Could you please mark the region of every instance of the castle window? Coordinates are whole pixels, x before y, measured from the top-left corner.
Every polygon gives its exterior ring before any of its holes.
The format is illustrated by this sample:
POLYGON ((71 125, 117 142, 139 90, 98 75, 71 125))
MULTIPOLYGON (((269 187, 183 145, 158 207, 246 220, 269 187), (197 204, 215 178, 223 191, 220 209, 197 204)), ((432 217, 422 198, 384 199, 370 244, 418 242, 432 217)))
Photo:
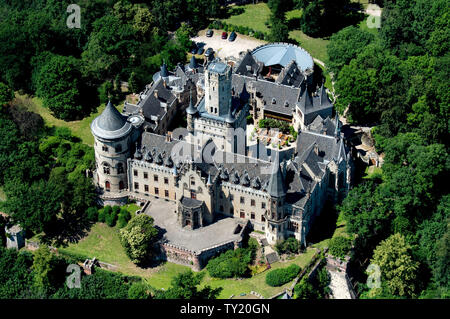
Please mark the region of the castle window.
POLYGON ((159 188, 155 187, 154 190, 155 190, 155 194, 158 195, 159 193, 159 188))
POLYGON ((229 211, 230 215, 233 215, 234 212, 232 207, 230 207, 229 211))
POLYGON ((255 218, 255 214, 253 211, 251 214, 251 219, 254 220, 255 218))
POLYGON ((144 185, 144 189, 146 193, 147 192, 149 191, 149 186, 148 185, 144 185))
POLYGON ((169 197, 169 191, 167 190, 163 191, 165 192, 165 197, 169 197))
POLYGON ((196 192, 191 190, 190 192, 190 196, 192 199, 196 199, 196 192))
POLYGON ((133 175, 137 177, 138 175, 138 171, 136 170, 135 169, 133 173, 135 174, 133 175))
POLYGON ((190 179, 190 183, 193 187, 195 185, 195 181, 194 177, 191 177, 190 179))
POLYGON ((245 212, 244 211, 240 211, 240 218, 245 218, 245 212))
POLYGON ((154 181, 157 182, 158 180, 158 175, 154 175, 154 181))
POLYGON ((143 173, 144 179, 148 179, 148 173, 146 172, 143 173))
POLYGON ((168 179, 166 176, 164 179, 164 184, 168 184, 168 179))
POLYGON ((104 145, 102 147, 102 151, 107 152, 108 152, 108 147, 104 145))
POLYGON ((213 109, 215 110, 215 113, 217 113, 217 108, 213 109))
POLYGON ((105 187, 107 191, 110 191, 110 182, 108 181, 105 182, 105 187))
POLYGON ((266 208, 266 203, 264 202, 261 203, 261 208, 264 209, 266 208))
POLYGON ((263 216, 261 216, 261 222, 265 222, 265 217, 263 216))
POLYGON ((134 184, 134 188, 136 191, 139 190, 139 183, 135 182, 134 184))
POLYGON ((122 151, 122 145, 118 144, 120 145, 117 145, 115 150, 116 150, 117 153, 122 151))
POLYGON ((103 170, 104 174, 108 174, 109 176, 110 172, 110 168, 109 165, 105 164, 103 167, 103 170))
POLYGON ((255 200, 253 199, 251 199, 251 206, 255 206, 255 200))
POLYGON ((125 182, 121 181, 119 183, 119 190, 125 189, 124 188, 124 183, 125 182))
POLYGON ((120 163, 118 165, 118 174, 120 174, 124 173, 124 170, 123 165, 124 164, 120 163))
POLYGON ((220 205, 219 211, 222 212, 224 211, 224 209, 223 205, 220 205))
POLYGON ((245 198, 241 196, 240 199, 240 203, 243 204, 245 203, 245 198))

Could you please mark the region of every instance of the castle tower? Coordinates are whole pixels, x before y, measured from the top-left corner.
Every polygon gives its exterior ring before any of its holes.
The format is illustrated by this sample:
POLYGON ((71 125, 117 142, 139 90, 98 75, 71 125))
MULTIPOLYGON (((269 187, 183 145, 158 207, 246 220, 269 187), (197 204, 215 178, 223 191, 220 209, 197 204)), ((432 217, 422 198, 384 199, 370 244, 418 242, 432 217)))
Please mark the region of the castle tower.
POLYGON ((278 156, 272 165, 272 169, 267 190, 270 196, 268 204, 268 209, 266 212, 266 238, 270 244, 274 244, 278 241, 284 239, 285 229, 287 225, 286 220, 286 213, 284 207, 286 194, 285 183, 280 165, 278 156))
POLYGON ((232 71, 231 66, 221 62, 216 61, 211 63, 205 71, 205 106, 206 110, 209 114, 224 117, 227 115, 231 106, 231 91, 232 71))
POLYGON ((193 134, 194 132, 194 118, 198 111, 197 108, 194 107, 192 101, 192 93, 190 93, 190 100, 188 108, 186 109, 187 117, 187 129, 190 134, 193 134))
POLYGON ((96 169, 94 179, 98 187, 102 189, 112 197, 116 196, 119 198, 124 196, 119 194, 123 191, 128 189, 127 176, 127 159, 130 155, 130 145, 132 142, 133 125, 126 120, 109 101, 105 109, 91 124, 91 131, 94 137, 95 141, 94 147, 96 164, 96 169))

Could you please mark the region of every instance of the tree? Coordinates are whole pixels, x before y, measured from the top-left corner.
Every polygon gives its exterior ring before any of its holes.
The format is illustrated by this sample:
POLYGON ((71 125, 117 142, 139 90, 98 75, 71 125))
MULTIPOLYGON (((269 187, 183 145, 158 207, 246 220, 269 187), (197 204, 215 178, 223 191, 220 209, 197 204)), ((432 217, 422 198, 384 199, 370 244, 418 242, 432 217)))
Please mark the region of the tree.
POLYGON ((191 269, 186 272, 179 274, 173 279, 172 278, 171 287, 165 291, 158 291, 155 295, 155 299, 216 299, 218 295, 219 295, 223 288, 219 287, 214 289, 209 286, 205 286, 204 288, 200 289, 197 287, 200 283, 203 277, 204 273, 200 273, 194 274, 191 269))
POLYGON ((126 227, 120 230, 120 239, 125 251, 133 263, 142 263, 149 257, 150 251, 158 233, 157 229, 154 227, 152 218, 145 214, 141 214, 131 219, 126 227))
POLYGON ((359 54, 374 39, 374 35, 366 31, 354 26, 348 26, 331 36, 327 48, 329 59, 327 66, 331 72, 333 72, 335 77, 337 77, 340 70, 359 54))
POLYGON ((284 20, 281 20, 277 18, 272 20, 271 30, 270 31, 268 40, 270 41, 268 42, 285 42, 288 40, 289 36, 289 31, 287 25, 286 25, 284 20))
POLYGON ((79 118, 83 110, 81 95, 83 90, 82 86, 81 75, 79 71, 79 63, 75 58, 56 55, 52 55, 43 66, 38 67, 36 78, 36 94, 44 99, 44 106, 48 107, 53 112, 58 119, 71 120, 79 118))
POLYGON ((310 283, 304 278, 294 287, 294 293, 295 299, 317 299, 318 295, 316 290, 315 290, 313 285, 310 283))
POLYGON ((329 245, 329 252, 334 256, 338 257, 342 259, 345 258, 351 247, 351 240, 345 237, 339 236, 338 236, 331 239, 329 245))
POLYGON ((19 223, 25 229, 37 233, 49 231, 54 227, 57 217, 61 210, 62 195, 59 189, 54 183, 41 180, 34 182, 30 185, 23 184, 16 180, 4 186, 8 197, 2 208, 11 216, 14 222, 19 223))
POLYGON ((56 260, 48 247, 42 244, 34 253, 33 264, 31 268, 33 273, 34 284, 38 292, 45 296, 48 292, 53 290, 55 285, 54 274, 52 274, 55 268, 56 260))
POLYGON ((131 285, 128 291, 128 298, 131 299, 149 299, 150 297, 150 289, 148 285, 144 282, 136 282, 132 284, 131 285))
POLYGON ((386 281, 387 287, 390 293, 401 296, 414 296, 416 284, 415 280, 417 276, 418 263, 412 259, 410 252, 411 246, 407 244, 404 237, 399 234, 395 234, 380 243, 374 251, 374 254, 371 263, 378 265, 381 271, 382 280, 386 281))
POLYGON ((0 83, 0 107, 5 105, 9 102, 14 98, 14 91, 5 84, 1 82, 0 83))

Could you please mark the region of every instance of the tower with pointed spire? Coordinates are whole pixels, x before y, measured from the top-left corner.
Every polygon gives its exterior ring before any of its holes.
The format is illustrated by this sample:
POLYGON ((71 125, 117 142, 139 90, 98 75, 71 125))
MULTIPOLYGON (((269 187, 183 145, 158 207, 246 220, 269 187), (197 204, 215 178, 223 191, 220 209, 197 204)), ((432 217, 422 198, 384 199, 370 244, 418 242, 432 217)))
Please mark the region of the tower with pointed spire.
POLYGON ((122 194, 128 189, 127 166, 127 160, 130 156, 130 147, 133 137, 134 125, 129 122, 109 101, 106 106, 105 110, 91 123, 91 131, 94 137, 94 146, 96 165, 94 180, 98 188, 104 191, 104 194, 111 198, 116 198, 120 201, 126 195, 122 194))
POLYGON ((267 189, 269 195, 268 204, 266 212, 266 238, 270 244, 274 244, 278 241, 284 239, 287 225, 287 218, 284 206, 285 206, 286 189, 285 184, 285 177, 283 173, 284 162, 280 167, 279 158, 277 155, 275 160, 272 164, 272 168, 267 189))

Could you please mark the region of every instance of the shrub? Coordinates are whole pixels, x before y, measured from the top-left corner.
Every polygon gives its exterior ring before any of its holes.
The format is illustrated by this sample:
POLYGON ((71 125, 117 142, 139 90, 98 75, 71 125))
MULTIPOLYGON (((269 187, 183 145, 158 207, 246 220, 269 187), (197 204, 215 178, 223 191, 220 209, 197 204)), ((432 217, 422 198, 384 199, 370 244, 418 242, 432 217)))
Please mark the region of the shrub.
POLYGON ((150 289, 148 285, 144 282, 136 282, 132 284, 128 290, 128 298, 131 299, 146 299, 150 298, 150 289))
POLYGON ((330 254, 336 257, 343 258, 345 258, 351 247, 351 240, 347 238, 340 236, 333 238, 330 241, 329 246, 329 250, 330 254))
POLYGON ((295 237, 291 237, 286 240, 282 241, 276 243, 275 248, 279 254, 288 253, 298 253, 300 249, 300 243, 295 237))
POLYGON ((98 211, 96 207, 89 207, 86 211, 87 219, 92 222, 96 222, 98 219, 98 215, 99 215, 98 211))
POLYGON ((270 286, 275 287, 282 286, 282 285, 287 283, 294 279, 299 273, 301 269, 298 265, 294 264, 291 265, 285 268, 276 269, 269 272, 266 276, 266 283, 270 286))
POLYGON ((239 248, 235 250, 229 250, 225 252, 214 258, 210 259, 207 265, 207 269, 209 273, 212 277, 221 278, 242 277, 247 276, 250 274, 248 265, 254 260, 256 250, 254 246, 249 244, 249 248, 239 248))
POLYGON ((116 210, 112 210, 110 214, 105 215, 105 221, 107 225, 111 227, 115 226, 117 219, 118 214, 117 216, 116 210))
POLYGON ((105 209, 100 209, 98 212, 98 221, 101 222, 105 222, 105 209))

